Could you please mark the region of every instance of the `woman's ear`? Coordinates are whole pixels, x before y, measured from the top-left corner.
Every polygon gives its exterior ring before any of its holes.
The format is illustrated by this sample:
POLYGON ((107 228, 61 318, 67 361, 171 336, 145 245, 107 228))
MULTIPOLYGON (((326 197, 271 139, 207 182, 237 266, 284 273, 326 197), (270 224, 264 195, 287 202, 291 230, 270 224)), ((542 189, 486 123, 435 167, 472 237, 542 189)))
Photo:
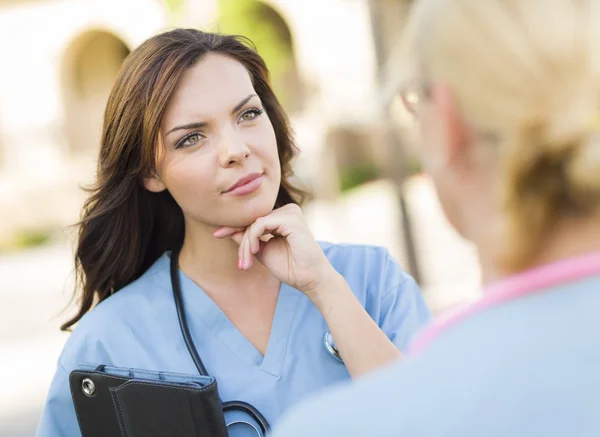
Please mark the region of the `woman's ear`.
POLYGON ((144 185, 146 189, 152 192, 158 193, 163 191, 167 188, 165 184, 158 174, 155 173, 151 176, 144 178, 144 185))
POLYGON ((470 126, 465 122, 457 103, 450 88, 443 84, 437 84, 432 91, 432 96, 437 114, 437 117, 441 125, 441 157, 443 164, 462 180, 468 179, 472 176, 472 172, 479 167, 476 136, 470 126))
POLYGON ((157 168, 160 164, 164 154, 164 144, 161 135, 158 135, 157 143, 155 149, 155 166, 151 174, 150 174, 144 178, 144 185, 147 190, 152 192, 157 193, 161 192, 167 189, 166 185, 160 176, 157 168))
POLYGON ((471 141, 469 129, 464 122, 450 88, 444 84, 436 84, 432 86, 432 97, 438 117, 441 123, 441 127, 443 139, 442 144, 443 149, 442 153, 446 161, 450 164, 454 163, 466 155, 467 149, 470 145, 471 141))

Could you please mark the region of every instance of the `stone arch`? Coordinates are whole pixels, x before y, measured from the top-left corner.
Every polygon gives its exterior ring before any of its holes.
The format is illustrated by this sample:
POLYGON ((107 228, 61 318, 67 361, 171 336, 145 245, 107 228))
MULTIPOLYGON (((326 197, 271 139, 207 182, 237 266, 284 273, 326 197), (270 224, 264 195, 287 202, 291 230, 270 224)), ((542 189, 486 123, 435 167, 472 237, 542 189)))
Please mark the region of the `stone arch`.
POLYGON ((64 57, 62 80, 65 114, 64 125, 68 142, 69 152, 73 154, 96 152, 99 146, 104 112, 107 99, 122 63, 130 51, 125 43, 118 37, 113 34, 103 30, 90 30, 76 38, 68 47, 64 57))

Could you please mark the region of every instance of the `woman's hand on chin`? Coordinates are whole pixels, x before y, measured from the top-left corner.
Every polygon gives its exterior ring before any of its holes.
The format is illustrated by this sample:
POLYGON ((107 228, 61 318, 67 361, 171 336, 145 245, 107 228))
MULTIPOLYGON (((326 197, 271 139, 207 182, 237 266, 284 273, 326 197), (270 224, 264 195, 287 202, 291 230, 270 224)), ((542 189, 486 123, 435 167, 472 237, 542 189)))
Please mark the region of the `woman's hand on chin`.
POLYGON ((300 207, 294 204, 288 204, 271 212, 267 215, 259 218, 246 228, 222 227, 213 233, 216 238, 231 238, 239 245, 238 258, 238 267, 245 270, 251 268, 256 257, 275 277, 304 293, 313 300, 317 292, 322 289, 321 285, 336 278, 338 274, 328 260, 307 226, 300 207))

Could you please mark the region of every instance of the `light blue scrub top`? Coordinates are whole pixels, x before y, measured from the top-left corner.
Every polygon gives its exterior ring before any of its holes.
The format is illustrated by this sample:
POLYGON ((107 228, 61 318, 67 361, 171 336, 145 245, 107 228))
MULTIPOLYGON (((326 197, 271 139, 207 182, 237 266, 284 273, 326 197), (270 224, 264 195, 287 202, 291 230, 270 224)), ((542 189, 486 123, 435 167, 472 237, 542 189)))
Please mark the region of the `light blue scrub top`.
POLYGON ((596 437, 600 436, 600 276, 588 278, 502 303, 461 320, 443 332, 416 356, 372 374, 351 384, 343 384, 311 402, 303 403, 286 414, 275 428, 273 437, 339 436, 350 437, 492 437, 596 437))
MULTIPOLYGON (((322 340, 328 328, 321 314, 305 295, 284 283, 280 291, 266 353, 264 357, 234 326, 214 302, 191 280, 181 271, 182 292, 190 330, 199 353, 209 373, 216 378, 222 400, 240 400, 253 404, 272 425, 290 406, 332 384, 350 379, 346 368, 326 351, 322 340)), ((81 363, 102 364, 119 367, 166 371, 196 375, 197 371, 182 338, 172 294, 169 270, 170 258, 165 253, 144 275, 103 302, 82 318, 67 342, 59 359, 58 368, 49 392, 37 435, 41 437, 72 437, 81 435, 78 425, 68 383, 68 374, 81 363)), ((326 255, 336 270, 342 274, 365 309, 400 350, 405 350, 410 339, 431 317, 415 282, 382 247, 320 243, 326 255)), ((240 424, 228 428, 231 436, 257 435, 248 425, 240 424)), ((234 414, 225 416, 228 423, 247 419, 234 414)))

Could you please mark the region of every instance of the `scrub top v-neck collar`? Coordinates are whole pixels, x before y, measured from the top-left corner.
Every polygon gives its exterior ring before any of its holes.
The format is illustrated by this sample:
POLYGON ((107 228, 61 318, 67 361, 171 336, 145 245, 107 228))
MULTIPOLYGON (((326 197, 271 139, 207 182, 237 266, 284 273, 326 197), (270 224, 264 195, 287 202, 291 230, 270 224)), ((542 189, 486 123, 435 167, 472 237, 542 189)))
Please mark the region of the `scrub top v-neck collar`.
MULTIPOLYGON (((282 371, 293 325, 297 314, 298 303, 301 296, 301 292, 282 282, 277 301, 266 352, 264 357, 255 347, 235 326, 213 300, 193 281, 180 269, 179 271, 183 298, 186 312, 195 318, 199 318, 214 337, 218 340, 248 366, 257 368, 275 377, 279 377, 282 371)), ((198 346, 202 344, 202 333, 191 331, 198 346)), ((212 369, 207 369, 210 374, 212 369)))

